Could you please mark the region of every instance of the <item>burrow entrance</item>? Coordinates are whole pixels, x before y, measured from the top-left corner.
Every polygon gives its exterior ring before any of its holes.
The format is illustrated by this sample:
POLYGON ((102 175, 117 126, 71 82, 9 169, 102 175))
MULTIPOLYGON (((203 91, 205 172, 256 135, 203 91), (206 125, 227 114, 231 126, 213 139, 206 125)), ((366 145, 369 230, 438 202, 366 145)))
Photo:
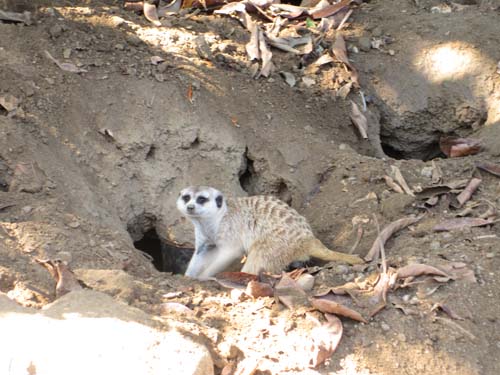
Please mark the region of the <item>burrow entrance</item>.
POLYGON ((158 234, 156 227, 157 220, 154 215, 145 213, 138 216, 131 220, 127 226, 127 230, 132 238, 135 248, 146 254, 151 260, 155 268, 162 272, 170 272, 174 274, 184 274, 190 259, 193 253, 193 249, 179 247, 162 239, 158 234))

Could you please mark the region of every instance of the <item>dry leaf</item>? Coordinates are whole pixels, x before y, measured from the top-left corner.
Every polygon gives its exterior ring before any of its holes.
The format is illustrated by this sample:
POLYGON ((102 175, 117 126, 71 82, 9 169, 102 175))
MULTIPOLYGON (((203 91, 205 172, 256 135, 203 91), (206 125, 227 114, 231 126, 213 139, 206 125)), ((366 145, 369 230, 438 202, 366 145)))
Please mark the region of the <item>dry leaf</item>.
POLYGON ((1 106, 8 112, 10 112, 14 110, 19 106, 20 102, 21 101, 14 96, 9 94, 5 94, 0 96, 0 106, 1 106))
POLYGON ((156 26, 161 26, 161 23, 158 16, 156 5, 152 4, 149 3, 145 1, 143 4, 143 11, 145 18, 156 26))
POLYGON ((191 315, 195 312, 186 306, 180 303, 172 302, 168 302, 166 303, 162 303, 160 306, 160 311, 161 315, 169 315, 173 312, 191 315))
POLYGON ((466 320, 454 312, 449 306, 443 303, 436 303, 431 307, 431 311, 433 311, 440 310, 444 312, 451 318, 455 320, 466 320))
POLYGON ((221 272, 216 275, 213 279, 222 286, 228 288, 245 289, 250 281, 258 281, 258 277, 257 275, 241 272, 221 272))
POLYGON ((367 261, 371 261, 378 258, 380 253, 381 245, 385 244, 390 237, 395 233, 400 230, 410 225, 415 223, 423 218, 423 216, 417 217, 408 217, 397 220, 391 223, 384 228, 374 242, 367 255, 363 258, 367 261))
POLYGON ((478 153, 482 147, 480 139, 464 138, 441 137, 439 143, 441 151, 448 157, 457 157, 470 155, 478 153))
POLYGON ((81 290, 82 286, 67 264, 60 260, 47 260, 35 259, 36 262, 46 268, 56 282, 55 293, 57 298, 58 298, 72 291, 81 290))
POLYGON ((476 191, 480 184, 482 180, 478 178, 472 178, 471 180, 464 190, 464 191, 459 194, 456 198, 459 204, 458 208, 459 207, 462 207, 464 203, 465 203, 471 198, 472 194, 476 191))
POLYGON ((47 51, 45 51, 46 56, 52 61, 62 70, 73 73, 82 73, 87 72, 87 70, 80 68, 79 68, 75 65, 71 63, 62 63, 60 62, 56 59, 47 51))
POLYGON ((150 58, 151 64, 156 65, 157 65, 165 61, 162 57, 158 56, 153 56, 150 58))
POLYGON ((500 177, 500 165, 488 162, 479 162, 481 163, 476 163, 476 168, 483 170, 494 175, 498 177, 500 177))
POLYGON ((341 1, 337 3, 332 5, 328 5, 319 9, 313 9, 310 13, 311 17, 314 19, 319 19, 329 17, 340 11, 346 7, 349 6, 352 1, 353 0, 341 0, 341 1))
POLYGON ((352 101, 351 100, 352 107, 350 117, 352 121, 356 126, 360 134, 363 139, 368 139, 367 130, 368 132, 368 123, 366 118, 360 110, 356 103, 352 101))
POLYGON ((397 166, 393 165, 391 167, 391 171, 395 180, 402 188, 406 194, 411 196, 415 196, 412 191, 409 187, 400 170, 397 166))
POLYGON ((498 221, 492 219, 470 218, 455 218, 451 219, 445 220, 433 227, 433 231, 445 231, 458 230, 470 227, 478 227, 493 224, 498 221))
POLYGON ((194 103, 193 94, 193 87, 191 83, 190 83, 188 87, 187 93, 187 97, 188 101, 192 104, 194 103))
POLYGON ((384 179, 386 183, 388 186, 389 187, 396 192, 402 194, 404 194, 404 192, 402 188, 390 177, 386 175, 384 175, 384 179))
POLYGON ((339 318, 334 315, 326 313, 325 315, 327 322, 320 325, 312 330, 310 336, 312 340, 312 348, 310 348, 312 355, 310 359, 309 366, 314 368, 321 364, 332 356, 338 346, 343 334, 343 328, 342 323, 339 318))
POLYGON ((246 294, 254 298, 265 297, 271 297, 274 295, 274 291, 271 285, 267 283, 259 282, 260 281, 251 280, 247 285, 247 287, 245 291, 246 294))
POLYGON ((358 312, 350 308, 329 299, 323 298, 310 298, 309 300, 312 306, 322 312, 327 313, 339 315, 364 323, 368 323, 366 319, 358 312))
POLYGON ((307 295, 300 285, 287 274, 283 274, 281 279, 275 287, 275 291, 276 295, 283 304, 287 307, 291 309, 298 306, 309 306, 307 295))
POLYGON ((423 264, 412 264, 399 268, 397 271, 397 278, 402 279, 410 277, 415 277, 423 275, 435 275, 450 278, 452 277, 441 270, 435 267, 423 264))

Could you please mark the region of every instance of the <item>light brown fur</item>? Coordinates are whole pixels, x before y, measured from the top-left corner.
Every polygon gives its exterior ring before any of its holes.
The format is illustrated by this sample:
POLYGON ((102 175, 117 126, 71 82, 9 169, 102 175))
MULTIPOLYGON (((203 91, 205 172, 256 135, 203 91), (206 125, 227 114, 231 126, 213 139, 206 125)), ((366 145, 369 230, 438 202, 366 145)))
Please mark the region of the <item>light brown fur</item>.
MULTIPOLYGON (((306 261, 311 258, 317 258, 326 261, 338 261, 354 264, 364 263, 362 259, 357 256, 329 250, 315 237, 309 224, 297 211, 278 199, 271 196, 253 196, 243 198, 225 199, 222 207, 218 208, 212 207, 207 203, 204 207, 200 207, 200 211, 205 210, 201 215, 189 218, 194 222, 197 244, 197 249, 186 274, 193 277, 204 278, 210 277, 226 269, 228 263, 246 255, 247 259, 241 271, 256 274, 262 270, 278 274, 294 261, 306 261), (208 244, 212 246, 211 250, 207 251, 202 248, 208 244)), ((181 191, 181 196, 189 194, 195 197, 200 194, 216 199, 210 195, 222 195, 218 190, 206 187, 191 187, 181 191)), ((183 212, 183 202, 177 205, 183 212)))

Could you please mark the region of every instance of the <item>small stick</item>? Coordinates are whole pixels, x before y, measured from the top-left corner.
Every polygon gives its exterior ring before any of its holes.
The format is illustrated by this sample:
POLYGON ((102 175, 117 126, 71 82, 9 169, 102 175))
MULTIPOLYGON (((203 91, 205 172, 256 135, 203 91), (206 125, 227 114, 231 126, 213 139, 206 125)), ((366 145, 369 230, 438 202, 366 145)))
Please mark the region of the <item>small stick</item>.
MULTIPOLYGON (((340 23, 336 30, 341 30, 348 19, 353 12, 353 9, 350 9, 344 17, 340 23)), ((366 112, 366 107, 365 110, 366 112)))
POLYGON ((381 235, 379 223, 376 214, 372 214, 376 225, 377 233, 377 239, 379 242, 380 251, 381 255, 382 269, 382 273, 386 274, 387 272, 387 267, 385 255, 385 249, 383 241, 381 239, 381 235))
POLYGON ((362 238, 364 231, 362 226, 358 224, 357 226, 356 224, 357 230, 357 236, 355 242, 349 251, 348 254, 352 254, 355 251, 359 244, 362 238))

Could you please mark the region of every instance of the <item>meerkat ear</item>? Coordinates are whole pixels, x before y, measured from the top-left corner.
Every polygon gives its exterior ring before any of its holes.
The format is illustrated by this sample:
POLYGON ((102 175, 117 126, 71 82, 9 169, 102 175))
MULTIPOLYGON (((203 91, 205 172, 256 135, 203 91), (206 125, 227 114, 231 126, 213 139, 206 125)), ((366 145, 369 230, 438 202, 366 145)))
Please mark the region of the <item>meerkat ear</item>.
POLYGON ((216 202, 217 207, 220 208, 222 207, 223 200, 223 196, 222 195, 218 195, 220 196, 217 196, 215 200, 216 202))

